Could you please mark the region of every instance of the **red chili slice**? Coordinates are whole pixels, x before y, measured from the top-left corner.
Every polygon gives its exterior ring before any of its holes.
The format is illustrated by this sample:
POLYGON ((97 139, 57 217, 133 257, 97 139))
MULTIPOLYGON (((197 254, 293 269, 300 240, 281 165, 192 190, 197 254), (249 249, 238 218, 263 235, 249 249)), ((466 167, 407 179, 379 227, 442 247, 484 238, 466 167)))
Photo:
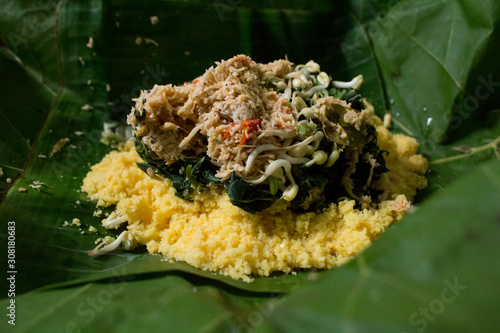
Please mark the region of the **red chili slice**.
POLYGON ((238 145, 242 145, 247 142, 249 138, 247 135, 257 130, 262 120, 261 118, 257 118, 253 119, 245 120, 242 124, 242 128, 243 132, 242 137, 238 145))
MULTIPOLYGON (((262 118, 254 118, 256 119, 251 119, 243 121, 241 126, 242 130, 242 136, 239 145, 242 145, 246 143, 249 139, 249 135, 253 132, 257 130, 262 120, 262 118)), ((221 136, 225 139, 227 139, 231 137, 231 132, 232 128, 236 126, 236 123, 231 123, 225 130, 225 131, 221 133, 221 136)))
POLYGON ((231 129, 236 126, 236 123, 231 123, 225 130, 221 135, 224 139, 226 139, 230 138, 231 134, 231 129))

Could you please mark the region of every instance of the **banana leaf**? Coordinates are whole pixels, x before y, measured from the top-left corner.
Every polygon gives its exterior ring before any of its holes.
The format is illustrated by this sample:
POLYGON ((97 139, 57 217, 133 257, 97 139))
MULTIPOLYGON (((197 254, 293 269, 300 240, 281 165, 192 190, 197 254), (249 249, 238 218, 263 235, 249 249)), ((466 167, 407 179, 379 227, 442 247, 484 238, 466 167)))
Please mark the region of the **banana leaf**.
POLYGON ((9 294, 13 280, 2 279, 2 307, 7 315, 13 299, 16 306, 16 326, 10 324, 4 315, 1 331, 126 331, 149 330, 194 331, 351 331, 355 332, 494 331, 498 324, 498 264, 500 166, 498 150, 500 131, 500 65, 498 61, 500 4, 490 1, 351 1, 336 3, 324 1, 205 1, 134 2, 129 0, 95 1, 3 1, 0 10, 0 73, 1 97, 0 186, 1 245, 6 278, 15 277, 15 297, 9 294), (92 216, 96 206, 79 189, 85 173, 111 149, 100 142, 103 120, 123 120, 132 105, 131 99, 155 84, 180 83, 191 80, 216 62, 242 52, 262 63, 286 56, 297 64, 313 59, 340 81, 363 73, 365 79, 361 92, 374 105, 379 115, 391 112, 394 131, 414 136, 421 144, 420 151, 430 159, 429 187, 419 195, 415 211, 385 233, 353 262, 333 270, 256 278, 252 284, 195 269, 183 263, 168 263, 139 249, 132 252, 113 252, 97 259, 86 256, 98 236, 116 235, 100 226, 100 218, 92 216), (15 262, 7 262, 10 231, 15 223, 15 262), (61 151, 50 155, 61 138, 65 144, 61 151), (75 218, 81 220, 81 226, 63 226, 75 218), (38 190, 31 187, 37 181, 45 183, 38 190), (98 235, 89 231, 90 225, 98 229, 98 235))

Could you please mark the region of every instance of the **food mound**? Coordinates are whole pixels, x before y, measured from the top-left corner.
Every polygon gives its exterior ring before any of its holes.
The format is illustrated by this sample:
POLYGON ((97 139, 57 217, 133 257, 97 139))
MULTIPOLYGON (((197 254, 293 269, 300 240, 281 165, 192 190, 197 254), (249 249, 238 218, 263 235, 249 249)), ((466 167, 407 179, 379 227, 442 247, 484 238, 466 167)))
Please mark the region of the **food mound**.
POLYGON ((280 198, 292 202, 291 206, 304 211, 316 211, 345 196, 360 201, 373 194, 373 184, 386 169, 383 154, 377 148, 373 112, 353 89, 359 87, 362 77, 355 78, 351 83, 335 82, 313 62, 297 66, 286 60, 280 60, 267 64, 258 64, 246 56, 240 55, 207 70, 205 74, 182 86, 156 86, 150 91, 143 91, 127 120, 134 130, 137 151, 145 162, 138 165, 146 172, 171 180, 180 197, 191 200, 192 194, 212 186, 224 186, 232 204, 254 214, 268 207, 280 198))
POLYGON ((256 63, 247 56, 239 55, 208 69, 203 75, 184 85, 155 86, 149 91, 142 92, 127 119, 133 129, 134 141, 107 155, 85 178, 82 189, 102 206, 116 204, 116 211, 103 221, 105 227, 116 228, 128 221, 127 229, 113 242, 104 242, 89 253, 93 255, 112 250, 122 243, 127 250, 143 243, 151 253, 161 253, 170 259, 184 261, 198 268, 248 280, 250 275, 268 275, 275 271, 291 272, 302 268, 330 268, 348 260, 365 248, 388 226, 401 218, 410 206, 416 191, 426 186, 427 160, 416 153, 418 145, 415 140, 400 134, 392 135, 374 113, 373 107, 357 93, 362 81, 361 75, 348 82, 335 81, 313 61, 295 67, 289 60, 279 60, 266 64, 256 63))

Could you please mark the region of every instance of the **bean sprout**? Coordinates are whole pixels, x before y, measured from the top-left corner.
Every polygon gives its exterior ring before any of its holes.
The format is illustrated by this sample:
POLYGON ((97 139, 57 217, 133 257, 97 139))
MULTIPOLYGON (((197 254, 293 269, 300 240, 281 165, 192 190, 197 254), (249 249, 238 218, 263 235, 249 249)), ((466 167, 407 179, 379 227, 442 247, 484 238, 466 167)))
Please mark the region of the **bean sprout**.
POLYGON ((312 159, 306 163, 305 164, 306 167, 309 167, 313 165, 314 164, 321 165, 325 163, 328 159, 328 156, 324 151, 320 150, 316 150, 312 155, 312 159))
POLYGON ((301 158, 305 156, 308 152, 308 147, 311 147, 307 145, 306 146, 302 146, 294 148, 289 151, 289 156, 292 156, 297 158, 301 158))
POLYGON ((261 145, 255 148, 250 154, 248 158, 244 173, 248 174, 254 163, 257 156, 261 153, 265 151, 274 150, 289 150, 303 145, 307 145, 315 140, 315 146, 314 151, 319 147, 319 144, 322 139, 324 135, 322 131, 317 131, 314 135, 309 137, 302 141, 291 146, 285 147, 281 147, 271 144, 267 144, 261 145))
POLYGON ((305 67, 301 68, 300 71, 304 74, 307 79, 309 79, 310 75, 310 71, 305 67))
POLYGON ((293 183, 294 184, 289 185, 283 192, 282 198, 286 200, 287 201, 291 201, 297 196, 299 188, 297 184, 293 183))
POLYGON ((330 83, 330 79, 327 73, 323 72, 322 71, 319 75, 318 73, 317 79, 320 84, 326 88, 330 83))
POLYGON ((332 83, 334 87, 339 88, 351 88, 355 90, 359 89, 363 81, 363 75, 358 75, 350 81, 349 82, 337 81, 333 81, 332 83))
POLYGON ((294 105, 299 113, 302 109, 307 108, 307 104, 305 102, 301 97, 296 95, 297 94, 293 94, 293 98, 292 105, 294 105))
POLYGON ((299 117, 302 115, 309 119, 318 118, 317 113, 316 115, 316 110, 312 108, 304 108, 299 112, 298 117, 299 117))
POLYGON ((289 161, 282 159, 277 159, 272 162, 267 166, 265 171, 263 175, 259 178, 255 180, 250 180, 247 182, 254 184, 259 184, 266 180, 268 177, 274 174, 276 170, 283 168, 285 171, 288 177, 292 183, 295 183, 291 174, 291 164, 289 161))
POLYGON ((288 161, 292 164, 302 164, 308 162, 309 160, 308 158, 300 157, 294 157, 289 155, 282 151, 278 153, 278 157, 284 159, 288 161))
POLYGON ((305 91, 299 92, 298 90, 296 93, 298 96, 303 97, 309 98, 310 97, 316 92, 320 91, 327 88, 327 86, 321 85, 317 85, 319 86, 315 86, 305 91))
POLYGON ((294 78, 293 80, 292 78, 292 86, 295 88, 305 89, 307 85, 304 81, 298 78, 294 78))
POLYGON ((247 165, 246 163, 244 174, 248 174, 254 163, 256 158, 261 152, 280 149, 281 147, 271 144, 264 144, 255 148, 250 154, 247 160, 247 165))
POLYGON ((277 170, 284 169, 287 175, 287 176, 291 183, 283 192, 282 196, 285 200, 290 201, 294 199, 298 193, 298 186, 295 182, 293 177, 291 173, 291 163, 288 161, 283 159, 279 159, 270 163, 266 169, 265 173, 258 180, 248 181, 253 184, 257 184, 261 183, 266 180, 269 176, 273 175, 277 170))
POLYGON ((273 82, 272 81, 273 86, 274 84, 278 90, 282 91, 286 89, 287 85, 285 82, 280 80, 281 81, 273 82))
POLYGON ((323 132, 319 131, 315 133, 315 136, 319 139, 315 140, 314 139, 314 144, 313 149, 314 151, 317 150, 324 135, 323 132), (321 134, 318 134, 319 133, 321 134), (319 135, 316 135, 317 134, 319 135))
POLYGON ((272 130, 264 130, 258 137, 258 139, 261 139, 266 136, 278 136, 284 139, 290 138, 294 138, 296 135, 296 133, 294 132, 289 132, 278 130, 274 130, 270 129, 272 130))
POLYGON ((308 69, 311 73, 315 73, 320 71, 320 65, 315 62, 311 60, 307 62, 304 67, 308 69))
POLYGON ((116 229, 123 223, 127 221, 127 220, 124 216, 120 216, 115 212, 113 212, 104 222, 103 224, 106 229, 116 229))
POLYGON ((116 240, 111 243, 108 244, 104 241, 97 246, 97 247, 90 251, 88 251, 88 255, 90 256, 94 256, 100 254, 106 253, 115 250, 121 244, 123 240, 129 238, 129 232, 127 231, 123 231, 116 239, 116 240))
POLYGON ((331 167, 338 159, 342 150, 343 149, 338 150, 337 147, 337 143, 334 143, 334 146, 332 152, 328 158, 328 160, 326 164, 326 167, 331 167))
POLYGON ((281 147, 283 148, 288 147, 292 144, 293 140, 293 138, 287 138, 283 143, 281 147))
POLYGON ((300 72, 292 72, 282 76, 286 79, 298 79, 302 81, 303 83, 307 84, 312 85, 312 82, 308 80, 308 79, 304 73, 300 72))
POLYGON ((283 173, 283 169, 279 168, 272 173, 270 177, 273 177, 279 181, 278 184, 284 184, 286 181, 286 179, 283 173))
POLYGON ((287 101, 289 101, 292 93, 291 84, 291 80, 288 80, 288 83, 286 88, 284 92, 284 95, 287 101))

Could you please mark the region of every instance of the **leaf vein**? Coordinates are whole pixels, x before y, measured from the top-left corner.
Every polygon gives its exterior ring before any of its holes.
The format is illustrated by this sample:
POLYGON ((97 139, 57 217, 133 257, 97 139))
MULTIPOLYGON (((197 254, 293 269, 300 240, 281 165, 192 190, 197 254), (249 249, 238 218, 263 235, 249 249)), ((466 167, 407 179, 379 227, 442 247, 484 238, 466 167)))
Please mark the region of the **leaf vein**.
POLYGON ((76 291, 65 297, 60 300, 60 301, 53 305, 47 305, 47 308, 38 315, 31 320, 25 325, 21 328, 21 332, 27 332, 31 328, 36 325, 43 320, 48 317, 58 309, 62 307, 69 302, 77 297, 88 289, 90 288, 91 284, 87 284, 76 291))
POLYGON ((448 40, 445 54, 444 58, 445 62, 448 57, 448 52, 449 52, 452 39, 456 20, 456 9, 457 8, 453 7, 454 8, 453 12, 453 16, 452 23, 450 28, 450 32, 448 40))
POLYGON ((21 137, 23 142, 25 143, 29 150, 31 147, 28 142, 28 141, 22 134, 12 123, 5 113, 1 108, 0 111, 4 119, 7 123, 14 131, 16 133, 21 137))
POLYGON ((425 52, 429 56, 437 62, 443 69, 447 75, 451 78, 454 83, 459 89, 461 92, 465 92, 464 87, 460 83, 451 73, 443 61, 414 36, 409 33, 391 13, 388 13, 388 17, 390 17, 396 25, 408 38, 425 52))

